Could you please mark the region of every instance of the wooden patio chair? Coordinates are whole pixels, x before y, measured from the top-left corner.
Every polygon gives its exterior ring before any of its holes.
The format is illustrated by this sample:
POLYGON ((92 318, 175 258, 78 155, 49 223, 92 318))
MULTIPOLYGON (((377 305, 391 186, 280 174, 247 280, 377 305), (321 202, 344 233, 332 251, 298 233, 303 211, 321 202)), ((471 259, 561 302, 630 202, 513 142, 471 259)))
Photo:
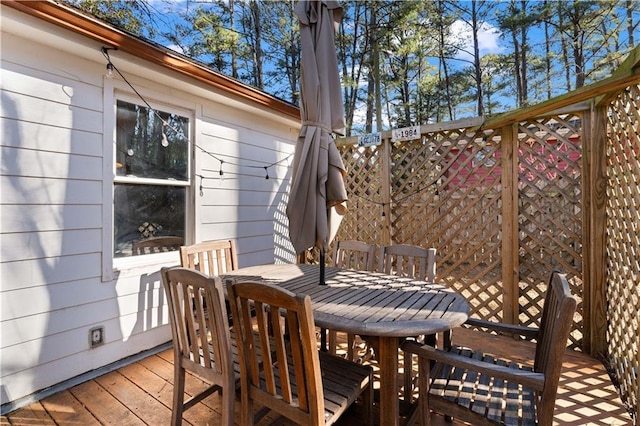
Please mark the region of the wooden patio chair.
POLYGON ((333 424, 359 396, 362 400, 364 416, 363 424, 372 424, 373 377, 371 367, 360 365, 345 359, 317 350, 314 321, 310 296, 296 295, 277 286, 256 282, 235 282, 228 280, 227 287, 231 307, 236 320, 238 346, 241 363, 241 425, 253 424, 253 409, 266 408, 298 424, 311 425, 333 424), (252 317, 252 308, 256 311, 255 322, 252 317), (262 356, 262 365, 257 359, 262 356), (259 342, 262 349, 257 348, 259 342))
MULTIPOLYGON (((373 271, 374 268, 376 245, 354 240, 348 240, 342 241, 338 240, 335 244, 334 251, 334 266, 346 269, 373 271)), ((328 336, 328 351, 333 354, 336 354, 337 342, 337 330, 327 330, 321 329, 321 333, 326 333, 328 336)), ((356 357, 355 348, 356 336, 347 332, 347 359, 355 361, 356 357)))
POLYGON ((182 267, 162 268, 161 272, 162 280, 168 304, 174 351, 174 383, 171 425, 182 425, 182 412, 218 390, 222 397, 221 407, 222 415, 222 424, 233 425, 233 408, 236 385, 240 383, 238 371, 234 371, 232 341, 225 304, 222 283, 220 277, 209 277, 197 271, 182 267), (184 402, 185 374, 187 370, 207 381, 211 386, 184 402))
POLYGON ((374 267, 376 245, 354 240, 349 240, 341 241, 337 240, 335 244, 334 253, 334 266, 346 269, 353 269, 358 270, 373 271, 374 267))
POLYGON ((216 240, 212 241, 207 241, 186 246, 180 247, 181 266, 197 270, 209 276, 219 276, 238 268, 237 252, 236 245, 234 240, 216 240))
POLYGON ((564 274, 552 272, 544 303, 540 327, 536 328, 469 319, 468 324, 502 333, 523 336, 528 339, 535 339, 536 347, 533 368, 513 362, 498 356, 484 354, 468 348, 453 346, 447 351, 439 350, 427 345, 421 346, 415 342, 406 341, 402 346, 403 351, 419 355, 419 383, 420 395, 418 405, 422 425, 430 425, 430 409, 476 425, 552 425, 555 402, 564 354, 578 300, 570 292, 569 285, 564 274))
MULTIPOLYGON (((413 278, 433 283, 436 275, 436 249, 404 244, 396 244, 398 245, 381 246, 379 253, 379 263, 378 267, 379 271, 388 274, 413 278)), ((403 359, 403 375, 404 399, 411 402, 413 389, 413 360, 411 354, 404 354, 403 359)), ((433 346, 436 344, 436 335, 430 335, 428 336, 415 336, 416 341, 427 343, 433 346)), ((443 332, 444 347, 450 346, 450 332, 443 332)))
POLYGON ((139 255, 176 251, 183 245, 184 241, 183 237, 173 236, 163 236, 159 237, 155 237, 134 241, 132 243, 132 252, 134 256, 139 255))
POLYGON ((400 276, 404 276, 430 282, 434 282, 436 273, 436 248, 424 248, 420 246, 401 244, 385 246, 380 247, 378 272, 400 276))
MULTIPOLYGON (((234 240, 213 240, 180 247, 180 254, 181 266, 199 271, 209 276, 220 276, 228 272, 238 268, 237 253, 236 245, 234 240)), ((232 323, 231 313, 228 303, 225 301, 230 324, 232 323)))

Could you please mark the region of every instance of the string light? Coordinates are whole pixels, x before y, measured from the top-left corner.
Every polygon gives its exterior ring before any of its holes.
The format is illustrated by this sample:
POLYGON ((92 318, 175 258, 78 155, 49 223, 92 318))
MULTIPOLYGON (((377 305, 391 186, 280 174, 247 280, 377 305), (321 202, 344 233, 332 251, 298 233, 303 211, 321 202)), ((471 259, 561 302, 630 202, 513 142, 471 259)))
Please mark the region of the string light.
MULTIPOLYGON (((147 107, 162 123, 162 133, 161 146, 166 147, 170 144, 165 131, 167 127, 177 135, 181 135, 181 132, 175 128, 169 123, 161 117, 158 113, 135 88, 112 62, 109 55, 109 50, 117 50, 117 48, 106 47, 102 47, 101 51, 107 62, 107 77, 110 78, 113 76, 113 71, 115 71, 143 102, 147 107)), ((224 163, 246 168, 263 168, 265 172, 265 181, 270 179, 268 169, 281 163, 286 162, 289 167, 291 164, 291 160, 293 153, 282 159, 266 166, 260 165, 250 165, 237 163, 226 161, 212 153, 206 150, 194 142, 193 145, 204 153, 219 161, 220 165, 218 172, 218 177, 220 181, 225 181, 225 174, 223 170, 224 163)), ((201 197, 204 189, 203 180, 209 177, 198 175, 202 179, 199 188, 201 197)), ((131 148, 126 152, 130 156, 134 156, 134 152, 131 148)))
POLYGON ((103 47, 101 49, 102 54, 104 55, 107 60, 106 69, 106 77, 110 79, 113 77, 113 72, 115 68, 115 67, 111 61, 110 58, 109 54, 109 50, 117 50, 117 48, 113 48, 103 47))
POLYGON ((113 71, 114 67, 112 63, 110 62, 108 62, 106 66, 106 77, 110 79, 113 77, 113 71))
POLYGON ((169 142, 167 138, 166 134, 164 130, 165 126, 163 124, 162 131, 162 136, 161 145, 164 147, 168 147, 169 143, 169 142))

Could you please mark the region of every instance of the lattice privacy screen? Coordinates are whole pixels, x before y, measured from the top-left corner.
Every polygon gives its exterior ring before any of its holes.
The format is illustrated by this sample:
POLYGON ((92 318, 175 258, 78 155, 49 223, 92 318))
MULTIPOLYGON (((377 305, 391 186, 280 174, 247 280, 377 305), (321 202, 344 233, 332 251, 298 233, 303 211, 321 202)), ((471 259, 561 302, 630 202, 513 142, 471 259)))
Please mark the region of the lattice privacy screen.
MULTIPOLYGON (((519 288, 510 293, 519 295, 519 321, 525 325, 538 324, 546 285, 552 270, 559 269, 567 273, 577 295, 582 295, 581 264, 582 221, 581 204, 581 153, 580 117, 571 115, 549 117, 519 124, 517 146, 518 168, 512 177, 502 174, 502 138, 498 131, 465 129, 441 130, 423 134, 419 140, 391 144, 387 159, 382 147, 341 146, 344 162, 348 170, 347 189, 350 198, 349 211, 343 221, 337 238, 362 240, 371 243, 383 244, 383 228, 388 225, 391 244, 414 244, 437 249, 437 277, 465 296, 472 306, 472 314, 488 320, 502 320, 504 290, 502 272, 502 184, 517 178, 519 210, 516 220, 519 231, 519 288), (390 204, 390 219, 383 215, 385 204, 390 204), (389 170, 389 180, 384 179, 384 170, 389 170), (387 180, 390 187, 388 191, 382 189, 387 180)), ((572 346, 579 347, 582 335, 581 312, 579 307, 572 336, 572 346)))
MULTIPOLYGON (((583 185, 589 173, 583 173, 585 133, 583 125, 589 110, 534 118, 498 130, 469 128, 442 129, 446 126, 433 126, 436 130, 422 134, 420 140, 390 144, 387 151, 383 146, 365 148, 352 145, 340 147, 348 171, 347 184, 350 208, 338 234, 337 239, 356 239, 379 244, 414 244, 437 249, 437 280, 445 282, 466 297, 472 307, 472 315, 498 321, 508 316, 506 297, 517 294, 517 318, 521 325, 538 325, 549 274, 556 269, 566 273, 579 302, 569 346, 580 350, 583 342, 584 259, 587 255, 582 246, 589 236, 583 235, 585 213, 583 185), (509 289, 504 273, 509 273, 506 258, 514 260, 518 281, 509 289), (510 201, 503 198, 510 188, 517 188, 517 215, 507 210, 510 201), (518 230, 514 245, 501 234, 511 226, 518 230)), ((638 413, 640 402, 639 366, 640 318, 640 89, 633 84, 614 99, 608 109, 607 135, 593 135, 595 144, 607 140, 606 281, 607 360, 620 387, 622 399, 638 413)))
POLYGON ((636 86, 632 86, 618 97, 609 109, 609 133, 607 152, 608 165, 607 172, 608 181, 607 190, 607 240, 606 244, 607 264, 607 326, 608 360, 618 380, 622 399, 639 412, 640 387, 638 381, 639 355, 638 346, 640 339, 638 328, 640 312, 640 139, 639 135, 640 115, 638 108, 640 104, 640 89, 636 86))

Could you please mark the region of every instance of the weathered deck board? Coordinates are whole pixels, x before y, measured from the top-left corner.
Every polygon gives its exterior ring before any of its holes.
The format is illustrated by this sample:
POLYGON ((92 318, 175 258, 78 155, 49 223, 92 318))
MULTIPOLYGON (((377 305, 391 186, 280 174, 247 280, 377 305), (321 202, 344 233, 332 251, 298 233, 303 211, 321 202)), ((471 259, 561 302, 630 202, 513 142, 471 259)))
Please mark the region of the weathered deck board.
MULTIPOLYGON (((138 418, 135 414, 129 407, 118 400, 99 383, 104 381, 109 377, 120 373, 116 371, 91 381, 83 383, 70 389, 70 391, 80 402, 100 423, 111 424, 145 425, 145 422, 138 418)), ((130 405, 134 405, 137 402, 132 400, 130 405)))
MULTIPOLYGON (((173 382, 173 350, 166 350, 102 376, 51 396, 1 417, 0 425, 92 425, 105 424, 132 425, 141 424, 152 425, 169 424, 173 382)), ((620 426, 632 424, 631 418, 620 401, 605 369, 599 361, 580 353, 566 352, 556 405, 555 424, 565 426, 620 426)), ((470 330, 456 329, 453 334, 453 342, 481 349, 486 352, 501 353, 507 350, 509 356, 522 360, 531 360, 532 345, 505 337, 493 337, 478 339, 470 330)), ((185 412, 184 425, 218 425, 220 420, 220 398, 215 394, 185 412)), ((186 383, 186 394, 193 394, 204 386, 203 381, 188 375, 186 383)), ((457 425, 461 423, 446 423, 442 417, 434 415, 434 426, 457 425)), ((348 417, 341 423, 346 426, 356 424, 359 417, 348 417)))
POLYGON ((42 405, 56 424, 74 425, 92 424, 97 421, 90 412, 85 409, 79 401, 75 398, 71 392, 66 391, 57 393, 42 401, 42 405))

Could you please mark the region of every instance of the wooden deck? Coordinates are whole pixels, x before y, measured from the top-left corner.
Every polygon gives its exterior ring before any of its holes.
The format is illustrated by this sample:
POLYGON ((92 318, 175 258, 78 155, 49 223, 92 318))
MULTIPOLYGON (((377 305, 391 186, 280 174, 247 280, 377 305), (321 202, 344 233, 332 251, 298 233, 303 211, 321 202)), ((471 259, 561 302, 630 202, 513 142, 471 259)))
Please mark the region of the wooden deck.
MULTIPOLYGON (((2 417, 1 425, 93 425, 103 424, 126 425, 169 425, 173 381, 172 350, 166 350, 104 375, 53 395, 2 417)), ((599 361, 580 353, 568 352, 564 360, 555 413, 555 425, 629 425, 633 422, 620 400, 605 369, 599 361)), ((530 345, 504 337, 493 337, 481 340, 475 340, 469 330, 457 329, 453 334, 454 343, 477 347, 489 352, 503 353, 506 348, 510 357, 518 357, 524 360, 532 358, 530 345)), ((184 414, 185 425, 218 425, 220 421, 220 403, 218 395, 213 395, 184 414)), ((195 392, 205 384, 192 377, 187 379, 186 391, 191 394, 195 392)), ((358 424, 357 411, 340 422, 345 426, 358 424)), ((442 417, 434 415, 435 425, 450 425, 442 417)))

